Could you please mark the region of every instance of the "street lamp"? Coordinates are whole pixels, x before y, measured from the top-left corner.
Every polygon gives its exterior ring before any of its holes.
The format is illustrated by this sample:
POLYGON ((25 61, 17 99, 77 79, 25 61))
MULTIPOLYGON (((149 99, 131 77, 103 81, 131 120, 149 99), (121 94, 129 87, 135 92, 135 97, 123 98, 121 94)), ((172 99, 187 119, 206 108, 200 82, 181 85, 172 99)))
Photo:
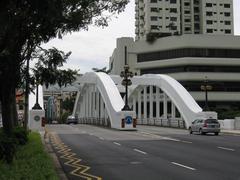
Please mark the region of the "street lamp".
POLYGON ((123 86, 125 86, 125 104, 123 108, 122 107, 122 111, 130 111, 131 109, 128 104, 128 85, 129 87, 132 83, 133 82, 129 79, 133 77, 133 73, 129 71, 129 65, 127 63, 127 48, 125 45, 125 59, 124 72, 123 70, 120 74, 120 78, 121 77, 123 78, 122 83, 123 86))
POLYGON ((208 101, 208 91, 211 91, 212 90, 212 86, 208 84, 207 76, 205 76, 205 79, 203 85, 201 85, 201 90, 205 91, 205 105, 203 109, 205 110, 203 111, 208 111, 209 110, 208 101))
POLYGON ((36 101, 35 105, 31 108, 37 110, 42 110, 42 109, 38 102, 38 96, 39 92, 38 94, 39 81, 39 77, 40 76, 36 75, 36 101))

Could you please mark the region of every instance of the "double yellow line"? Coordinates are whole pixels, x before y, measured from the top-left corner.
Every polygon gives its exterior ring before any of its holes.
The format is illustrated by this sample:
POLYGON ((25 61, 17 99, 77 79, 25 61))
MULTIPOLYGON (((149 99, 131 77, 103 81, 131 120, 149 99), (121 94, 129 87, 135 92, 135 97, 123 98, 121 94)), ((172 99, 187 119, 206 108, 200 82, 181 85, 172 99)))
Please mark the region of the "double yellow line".
POLYGON ((60 157, 61 158, 66 160, 65 165, 70 166, 74 168, 74 170, 69 173, 72 175, 77 176, 87 180, 102 180, 102 178, 87 173, 87 172, 90 168, 91 167, 80 164, 81 161, 82 160, 76 157, 76 153, 73 153, 70 148, 63 143, 60 139, 58 135, 51 133, 50 134, 50 139, 53 146, 57 151, 57 152, 61 154, 60 157))

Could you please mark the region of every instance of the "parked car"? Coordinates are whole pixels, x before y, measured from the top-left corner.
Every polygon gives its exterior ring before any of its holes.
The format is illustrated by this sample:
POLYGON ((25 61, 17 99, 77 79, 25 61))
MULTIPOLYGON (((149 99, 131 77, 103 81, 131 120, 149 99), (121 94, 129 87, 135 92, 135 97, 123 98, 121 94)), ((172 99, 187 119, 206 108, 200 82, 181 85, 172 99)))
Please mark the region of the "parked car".
POLYGON ((68 116, 67 120, 66 121, 67 124, 72 124, 70 123, 77 124, 78 122, 77 118, 74 117, 76 116, 68 116))
POLYGON ((189 128, 189 133, 192 134, 194 132, 199 132, 200 134, 213 133, 216 135, 218 135, 220 131, 220 123, 216 120, 218 119, 197 119, 193 121, 191 126, 189 128))

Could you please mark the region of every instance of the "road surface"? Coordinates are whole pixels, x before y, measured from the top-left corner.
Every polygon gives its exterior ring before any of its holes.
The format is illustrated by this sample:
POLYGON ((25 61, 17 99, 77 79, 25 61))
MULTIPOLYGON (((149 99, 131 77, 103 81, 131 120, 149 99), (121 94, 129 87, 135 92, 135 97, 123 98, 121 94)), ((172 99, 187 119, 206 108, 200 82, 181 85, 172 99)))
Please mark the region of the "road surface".
POLYGON ((55 151, 69 179, 88 179, 125 180, 206 180, 240 180, 240 135, 230 135, 220 134, 219 136, 209 135, 201 135, 197 134, 191 135, 186 130, 165 128, 149 126, 138 126, 138 131, 120 131, 94 126, 80 125, 51 125, 47 126, 48 131, 52 134, 52 142, 55 151))

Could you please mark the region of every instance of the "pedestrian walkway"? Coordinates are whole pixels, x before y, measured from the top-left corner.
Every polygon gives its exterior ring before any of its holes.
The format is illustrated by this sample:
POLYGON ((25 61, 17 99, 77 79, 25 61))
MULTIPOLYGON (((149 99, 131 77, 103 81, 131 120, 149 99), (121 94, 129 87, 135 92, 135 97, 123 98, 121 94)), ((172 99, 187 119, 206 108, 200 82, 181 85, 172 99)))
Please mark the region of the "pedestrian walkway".
POLYGON ((240 130, 230 130, 222 129, 221 132, 224 133, 229 134, 233 134, 240 135, 240 130))

